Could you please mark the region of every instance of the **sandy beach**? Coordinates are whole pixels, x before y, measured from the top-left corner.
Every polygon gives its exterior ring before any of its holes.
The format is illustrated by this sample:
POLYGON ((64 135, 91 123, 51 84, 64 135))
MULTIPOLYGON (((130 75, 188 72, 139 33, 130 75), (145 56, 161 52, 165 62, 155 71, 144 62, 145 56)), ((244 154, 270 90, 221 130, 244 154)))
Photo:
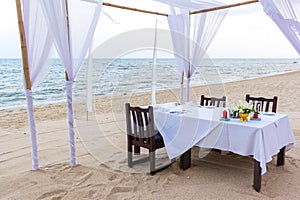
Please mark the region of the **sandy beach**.
MULTIPOLYGON (((185 171, 179 170, 179 160, 173 163, 171 167, 153 176, 146 173, 136 173, 127 167, 126 148, 126 141, 124 103, 129 102, 135 105, 149 105, 151 100, 150 93, 126 94, 119 96, 96 98, 94 104, 95 112, 89 114, 88 121, 84 103, 82 104, 80 99, 74 101, 74 107, 76 139, 77 166, 70 168, 69 163, 69 153, 66 103, 55 104, 35 107, 35 115, 37 126, 40 170, 31 171, 31 151, 30 136, 27 123, 27 115, 26 108, 1 110, 0 115, 0 199, 300 199, 300 149, 299 145, 300 139, 300 71, 283 74, 260 78, 212 85, 193 87, 191 91, 191 101, 199 103, 200 95, 221 96, 226 95, 229 104, 233 104, 240 100, 244 100, 247 93, 256 96, 271 97, 275 95, 279 98, 277 112, 288 114, 289 118, 297 143, 295 147, 286 153, 286 161, 284 166, 276 167, 275 157, 267 166, 267 173, 262 176, 262 185, 261 192, 257 193, 252 187, 253 179, 253 159, 226 152, 219 153, 211 152, 205 157, 200 159, 198 155, 199 148, 194 147, 192 151, 192 167, 185 171)), ((178 101, 179 90, 157 91, 157 103, 161 103, 178 101)), ((160 156, 164 159, 165 153, 161 152, 160 156)))

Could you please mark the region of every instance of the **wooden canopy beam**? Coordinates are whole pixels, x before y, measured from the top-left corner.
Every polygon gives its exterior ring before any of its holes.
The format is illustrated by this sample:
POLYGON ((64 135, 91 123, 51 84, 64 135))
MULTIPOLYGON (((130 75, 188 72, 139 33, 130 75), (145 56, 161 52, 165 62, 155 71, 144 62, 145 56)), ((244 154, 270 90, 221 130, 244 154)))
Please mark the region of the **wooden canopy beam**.
MULTIPOLYGON (((209 12, 219 10, 245 5, 259 2, 259 0, 251 0, 249 1, 243 2, 227 5, 217 7, 206 9, 201 10, 197 11, 190 12, 190 15, 196 14, 209 12)), ((163 16, 168 16, 168 14, 164 13, 157 12, 146 10, 129 7, 119 5, 103 2, 102 4, 105 6, 113 7, 121 9, 129 10, 139 12, 150 14, 153 14, 163 16)))
POLYGON ((203 13, 219 10, 235 7, 236 7, 249 4, 256 3, 260 1, 258 0, 251 0, 249 1, 238 3, 227 5, 217 7, 206 9, 201 10, 197 11, 190 12, 190 15, 203 13))
POLYGON ((122 6, 114 4, 103 2, 102 4, 106 6, 118 8, 128 10, 139 12, 145 13, 158 15, 163 16, 168 16, 168 14, 157 12, 150 11, 146 10, 139 9, 130 7, 122 6))

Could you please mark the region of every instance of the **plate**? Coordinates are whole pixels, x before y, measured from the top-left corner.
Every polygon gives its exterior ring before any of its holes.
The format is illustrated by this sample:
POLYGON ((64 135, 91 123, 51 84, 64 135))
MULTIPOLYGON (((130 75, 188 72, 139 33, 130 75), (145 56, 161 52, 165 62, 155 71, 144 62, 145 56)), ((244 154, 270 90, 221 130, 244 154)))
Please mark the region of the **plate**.
POLYGON ((252 118, 251 116, 250 120, 255 121, 261 121, 261 118, 252 118))
POLYGON ((271 116, 273 116, 277 113, 271 112, 261 112, 261 114, 271 116))
POLYGON ((225 118, 227 119, 223 118, 220 118, 220 121, 230 121, 230 118, 225 118))

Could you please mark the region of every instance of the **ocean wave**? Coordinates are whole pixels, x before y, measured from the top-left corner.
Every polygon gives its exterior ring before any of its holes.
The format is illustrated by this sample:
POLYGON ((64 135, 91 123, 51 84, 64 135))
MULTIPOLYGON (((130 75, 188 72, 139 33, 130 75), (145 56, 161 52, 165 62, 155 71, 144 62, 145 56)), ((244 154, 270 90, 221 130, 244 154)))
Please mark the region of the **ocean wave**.
MULTIPOLYGON (((133 91, 138 92, 151 91, 152 77, 152 59, 118 59, 114 60, 96 59, 94 61, 92 81, 93 83, 93 93, 97 96, 107 96, 123 94, 129 94, 133 91)), ((295 59, 212 59, 203 61, 201 66, 198 66, 192 77, 191 86, 201 85, 209 83, 217 83, 235 81, 260 77, 300 70, 299 60, 295 59)), ((23 107, 26 103, 23 86, 22 63, 21 59, 0 59, 0 109, 5 109, 15 107, 23 107)), ((53 59, 50 63, 50 68, 48 74, 43 82, 33 89, 34 105, 41 105, 45 104, 65 101, 66 95, 63 89, 65 84, 65 73, 60 59, 53 59)), ((177 70, 175 59, 157 59, 157 90, 179 88, 180 77, 177 70)), ((74 98, 86 98, 86 71, 87 61, 85 61, 73 86, 73 94, 74 98)))

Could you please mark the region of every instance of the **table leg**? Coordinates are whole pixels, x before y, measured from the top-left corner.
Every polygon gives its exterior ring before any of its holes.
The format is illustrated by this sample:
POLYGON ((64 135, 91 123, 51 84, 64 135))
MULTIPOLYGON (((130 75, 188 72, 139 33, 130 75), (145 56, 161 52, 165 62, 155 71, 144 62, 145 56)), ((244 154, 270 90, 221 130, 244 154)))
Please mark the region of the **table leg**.
POLYGON ((285 147, 284 147, 280 149, 280 151, 277 155, 277 166, 283 166, 285 162, 285 147))
POLYGON ((260 192, 261 186, 261 171, 260 162, 258 162, 258 161, 254 159, 254 180, 253 185, 254 189, 258 192, 260 192))
MULTIPOLYGON (((261 188, 261 171, 260 162, 254 159, 254 181, 253 186, 256 191, 259 192, 261 188)), ((285 147, 284 147, 282 148, 281 148, 279 153, 277 155, 277 166, 281 166, 284 165, 285 159, 285 147)))
POLYGON ((188 150, 180 156, 180 169, 185 170, 189 168, 190 168, 191 164, 191 149, 188 150))

